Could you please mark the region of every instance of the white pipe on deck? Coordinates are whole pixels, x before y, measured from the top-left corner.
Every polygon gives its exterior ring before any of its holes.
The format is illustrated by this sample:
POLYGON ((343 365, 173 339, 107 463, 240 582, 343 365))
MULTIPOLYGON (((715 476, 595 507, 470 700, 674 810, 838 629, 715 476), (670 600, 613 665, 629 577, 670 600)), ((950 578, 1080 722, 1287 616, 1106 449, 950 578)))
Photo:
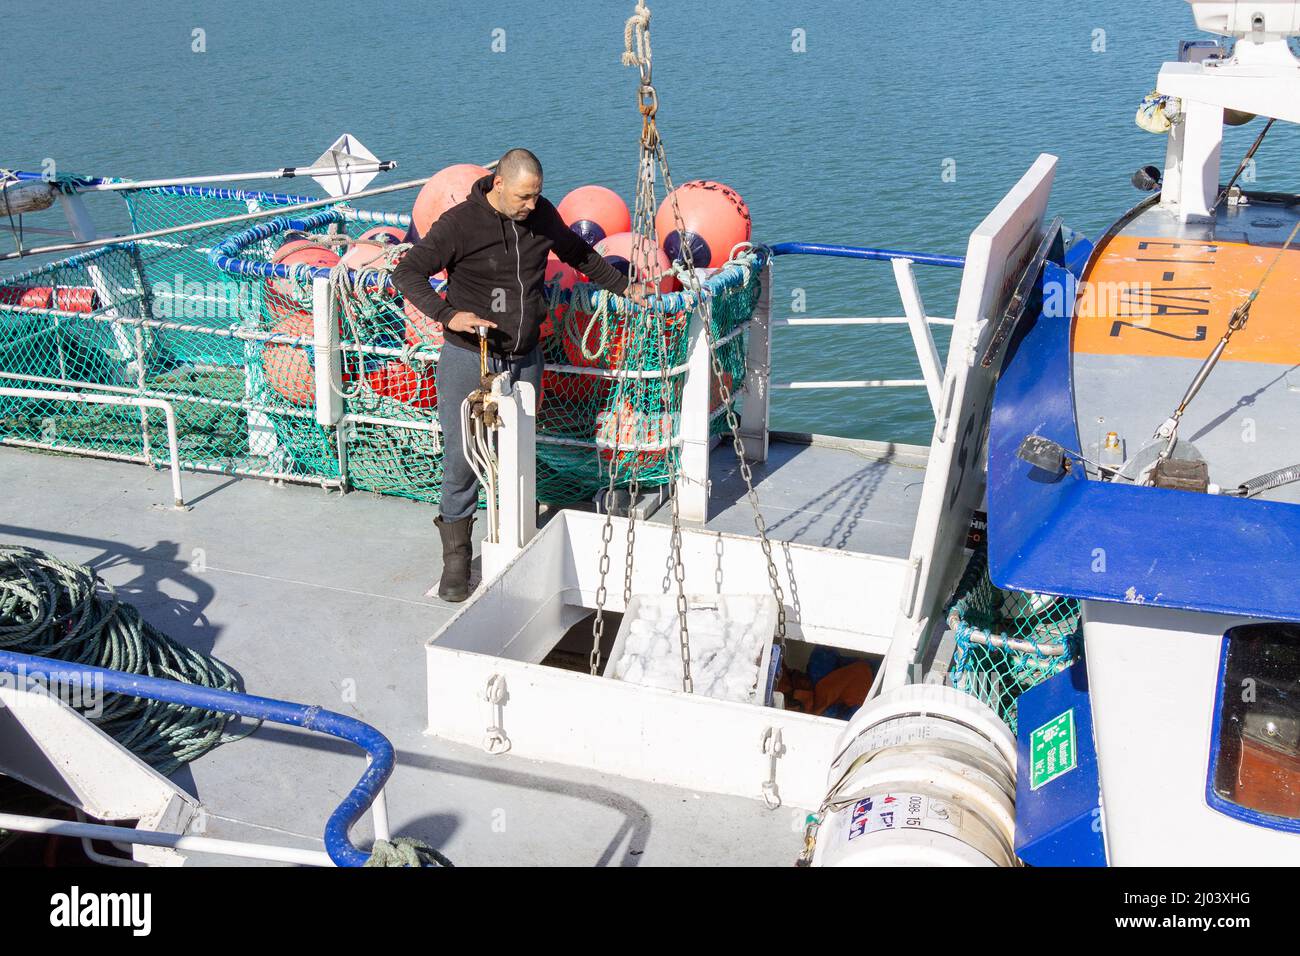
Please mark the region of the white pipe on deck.
POLYGON ((174 504, 178 507, 184 507, 180 473, 177 433, 174 411, 170 402, 158 399, 133 396, 100 394, 0 387, 0 395, 12 397, 91 404, 130 406, 142 409, 151 408, 162 410, 165 415, 174 504))
POLYGON ((4 813, 0 813, 0 828, 17 831, 109 841, 119 840, 134 844, 170 848, 175 850, 316 866, 335 866, 326 852, 187 835, 99 824, 83 823, 4 813))

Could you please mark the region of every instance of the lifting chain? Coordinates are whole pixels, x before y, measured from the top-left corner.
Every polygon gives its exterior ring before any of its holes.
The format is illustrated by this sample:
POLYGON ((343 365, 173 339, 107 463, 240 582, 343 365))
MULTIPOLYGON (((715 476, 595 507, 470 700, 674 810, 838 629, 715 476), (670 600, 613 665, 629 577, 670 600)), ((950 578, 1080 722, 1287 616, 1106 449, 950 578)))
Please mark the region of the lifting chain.
MULTIPOLYGON (((747 499, 753 512, 754 524, 764 557, 769 581, 769 586, 777 605, 777 643, 784 648, 787 626, 784 597, 758 497, 753 485, 752 471, 746 456, 738 418, 735 411, 731 390, 723 376, 723 367, 713 325, 712 298, 705 294, 694 266, 689 242, 682 242, 681 249, 686 267, 679 273, 688 284, 701 312, 702 324, 710 358, 711 374, 716 381, 738 463, 739 472, 745 484, 747 499)), ((685 230, 663 147, 661 142, 658 148, 660 162, 664 172, 664 186, 672 206, 675 224, 678 231, 684 234, 685 230)), ((680 549, 675 556, 680 562, 680 549)))
MULTIPOLYGON (((644 264, 635 243, 629 266, 629 288, 648 277, 647 293, 656 292, 662 276, 654 251, 659 245, 655 221, 655 169, 662 172, 665 194, 670 198, 677 232, 685 233, 665 149, 657 128, 657 94, 651 80, 650 13, 643 0, 638 0, 635 12, 625 25, 623 64, 639 68, 638 106, 642 119, 637 190, 632 232, 646 242, 644 264), (640 276, 641 268, 647 266, 650 276, 640 276)), ((713 328, 711 298, 705 294, 693 264, 689 243, 682 243, 685 269, 681 272, 700 311, 713 378, 717 381, 766 564, 770 587, 777 604, 777 642, 784 646, 786 632, 784 597, 744 447, 731 393, 723 378, 723 370, 713 328)), ((677 476, 676 448, 671 441, 671 427, 646 430, 664 439, 671 518, 669 567, 673 581, 665 577, 665 589, 675 584, 684 692, 693 692, 682 548, 682 532, 677 476)), ((626 320, 645 318, 643 333, 657 341, 660 377, 637 379, 644 389, 657 381, 662 412, 661 425, 673 423, 673 397, 679 385, 668 378, 667 317, 658 295, 645 310, 635 310, 625 299, 622 309, 626 320)), ((590 666, 593 676, 599 673, 612 525, 620 442, 616 437, 604 499, 605 513, 590 666)), ((625 609, 631 598, 635 541, 635 502, 639 489, 640 449, 632 454, 624 582, 625 609)), ((623 395, 629 381, 624 367, 616 370, 615 436, 622 435, 623 395)))

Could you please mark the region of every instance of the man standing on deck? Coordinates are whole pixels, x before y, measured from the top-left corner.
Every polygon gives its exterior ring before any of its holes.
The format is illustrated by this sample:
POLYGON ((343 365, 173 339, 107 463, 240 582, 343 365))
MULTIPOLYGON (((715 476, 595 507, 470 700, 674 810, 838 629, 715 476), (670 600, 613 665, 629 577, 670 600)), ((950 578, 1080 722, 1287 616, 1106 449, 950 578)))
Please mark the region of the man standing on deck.
MULTIPOLYGON (((548 313, 543 287, 548 252, 554 251, 557 257, 603 288, 620 295, 627 291, 628 280, 564 223, 554 206, 542 196, 542 164, 532 152, 517 147, 502 155, 495 172, 477 181, 465 201, 443 213, 420 241, 401 258, 393 274, 393 282, 406 300, 443 327, 445 340, 436 368, 437 399, 444 457, 440 517, 435 520, 443 545, 443 570, 437 594, 446 601, 459 602, 468 598, 472 548, 471 531, 478 498, 478 481, 462 450, 460 409, 465 398, 480 385, 479 329, 486 330, 489 372, 509 371, 513 381, 528 381, 539 394, 543 365, 538 329, 548 313), (432 290, 428 279, 446 268, 448 280, 445 298, 432 290)), ((640 306, 646 301, 639 289, 629 297, 640 306)))

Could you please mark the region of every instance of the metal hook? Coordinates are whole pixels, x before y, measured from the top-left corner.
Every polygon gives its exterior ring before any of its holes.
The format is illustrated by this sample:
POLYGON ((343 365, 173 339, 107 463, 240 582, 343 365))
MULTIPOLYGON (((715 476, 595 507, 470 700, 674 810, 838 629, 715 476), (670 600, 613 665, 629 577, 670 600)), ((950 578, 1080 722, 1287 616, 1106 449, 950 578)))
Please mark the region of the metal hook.
POLYGON ((783 805, 776 780, 777 762, 780 757, 785 751, 782 739, 782 732, 780 728, 770 726, 765 728, 761 737, 761 749, 763 754, 769 757, 769 775, 767 780, 762 783, 761 790, 763 800, 769 810, 774 810, 783 805))
POLYGON ((511 743, 503 728, 504 704, 508 697, 505 678, 500 674, 493 674, 489 679, 485 688, 484 699, 491 705, 492 713, 482 746, 489 754, 498 755, 507 752, 511 747, 511 743))

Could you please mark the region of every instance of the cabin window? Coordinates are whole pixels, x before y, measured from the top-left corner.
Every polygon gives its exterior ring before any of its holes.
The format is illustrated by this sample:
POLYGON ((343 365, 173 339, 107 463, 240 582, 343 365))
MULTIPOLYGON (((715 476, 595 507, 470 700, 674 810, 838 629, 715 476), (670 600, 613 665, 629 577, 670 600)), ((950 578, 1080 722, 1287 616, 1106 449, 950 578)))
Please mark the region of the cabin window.
POLYGON ((1300 624, 1250 624, 1229 630, 1225 636, 1207 800, 1215 809, 1255 824, 1289 830, 1300 830, 1300 624))

